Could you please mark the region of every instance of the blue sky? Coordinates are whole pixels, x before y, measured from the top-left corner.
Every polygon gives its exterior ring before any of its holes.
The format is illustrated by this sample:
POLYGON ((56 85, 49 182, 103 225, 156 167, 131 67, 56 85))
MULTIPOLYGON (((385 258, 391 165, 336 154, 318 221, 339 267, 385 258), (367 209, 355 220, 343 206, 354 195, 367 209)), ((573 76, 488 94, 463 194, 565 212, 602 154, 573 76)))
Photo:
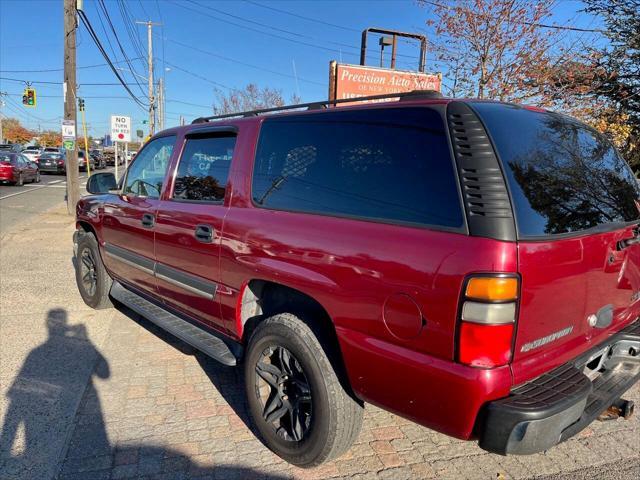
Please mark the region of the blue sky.
MULTIPOLYGON (((145 77, 146 49, 146 26, 126 24, 124 19, 161 21, 163 27, 154 27, 155 77, 164 74, 166 89, 166 126, 176 125, 181 114, 189 122, 195 117, 211 113, 211 106, 215 99, 214 89, 240 88, 249 83, 281 89, 287 99, 297 92, 305 102, 327 98, 328 62, 334 59, 349 63, 359 63, 360 32, 369 25, 415 32, 423 31, 430 12, 413 1, 354 1, 182 0, 105 0, 105 5, 124 50, 133 61, 134 70, 145 77)), ((17 117, 30 128, 59 129, 62 110, 62 84, 41 82, 62 82, 63 36, 62 0, 0 0, 0 78, 0 92, 7 92, 2 113, 4 117, 17 117), (34 109, 24 108, 20 102, 25 80, 31 81, 38 92, 38 106, 34 109)), ((88 85, 92 83, 117 83, 116 78, 107 66, 78 69, 79 95, 85 98, 87 120, 92 135, 101 136, 108 131, 109 115, 116 114, 132 116, 134 129, 143 128, 141 121, 147 118, 147 112, 135 104, 120 85, 88 85)), ((109 35, 111 46, 107 41, 108 24, 96 0, 84 0, 84 10, 110 57, 118 61, 117 68, 129 69, 113 36, 109 35)), ((560 0, 554 11, 552 22, 588 28, 600 27, 599 20, 580 12, 581 1, 560 0)), ((79 25, 77 66, 82 67, 105 63, 83 25, 79 25)), ((401 69, 417 63, 418 49, 404 43, 399 48, 401 69)), ((146 82, 141 79, 142 91, 135 83, 135 76, 124 70, 123 75, 136 95, 146 95, 146 82)), ((427 53, 427 71, 446 71, 445 66, 434 64, 427 53)))

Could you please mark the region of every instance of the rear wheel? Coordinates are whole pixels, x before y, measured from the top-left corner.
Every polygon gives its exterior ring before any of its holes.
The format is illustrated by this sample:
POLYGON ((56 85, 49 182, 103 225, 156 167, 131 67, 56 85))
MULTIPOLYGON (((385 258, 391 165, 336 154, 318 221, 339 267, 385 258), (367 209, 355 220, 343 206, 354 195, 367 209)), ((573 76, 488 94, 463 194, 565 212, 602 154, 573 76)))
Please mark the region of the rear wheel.
POLYGON ((360 431, 362 421, 363 407, 342 386, 323 347, 309 326, 293 314, 283 313, 269 318, 260 323, 251 337, 245 361, 245 386, 251 413, 266 445, 285 460, 301 467, 313 467, 342 454, 350 447, 360 431))
POLYGON ((102 262, 97 241, 94 235, 89 233, 80 236, 78 240, 78 245, 75 265, 76 269, 76 282, 80 293, 85 303, 89 306, 96 309, 103 309, 113 306, 109 297, 109 292, 112 284, 112 280, 105 268, 102 262))

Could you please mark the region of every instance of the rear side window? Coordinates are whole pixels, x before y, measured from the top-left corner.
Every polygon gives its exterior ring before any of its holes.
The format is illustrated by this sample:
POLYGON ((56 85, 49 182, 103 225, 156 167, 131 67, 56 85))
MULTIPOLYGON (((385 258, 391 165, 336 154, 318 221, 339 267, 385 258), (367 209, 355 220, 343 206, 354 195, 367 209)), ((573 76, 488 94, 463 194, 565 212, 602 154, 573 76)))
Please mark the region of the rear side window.
POLYGON ((235 136, 217 136, 213 137, 201 137, 187 138, 186 143, 178 167, 175 183, 173 198, 179 200, 203 201, 208 202, 219 202, 223 201, 236 139, 235 136))
POLYGON ((455 229, 463 227, 463 216, 448 143, 441 116, 437 111, 426 108, 400 108, 351 111, 338 111, 313 115, 289 116, 265 120, 261 129, 253 176, 253 200, 259 206, 275 209, 298 211, 402 223, 437 226, 455 229))
POLYGON ((487 127, 505 169, 515 211, 519 237, 532 237, 577 232, 614 223, 637 220, 639 215, 635 202, 638 198, 638 183, 630 169, 618 153, 604 137, 590 128, 566 116, 547 112, 540 112, 509 105, 477 102, 473 106, 487 127))

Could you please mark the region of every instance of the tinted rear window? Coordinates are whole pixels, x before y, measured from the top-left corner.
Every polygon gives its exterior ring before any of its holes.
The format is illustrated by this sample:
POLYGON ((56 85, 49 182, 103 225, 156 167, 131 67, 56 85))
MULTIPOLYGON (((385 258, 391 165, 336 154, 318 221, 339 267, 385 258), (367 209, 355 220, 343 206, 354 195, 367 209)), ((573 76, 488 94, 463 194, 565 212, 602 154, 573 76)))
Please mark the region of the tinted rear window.
POLYGON ((434 110, 422 108, 347 110, 319 114, 283 117, 265 120, 262 126, 253 177, 253 198, 256 204, 270 208, 394 222, 458 228, 463 227, 463 217, 447 139, 440 114, 434 110))
POLYGON ((477 110, 488 129, 504 167, 514 205, 519 235, 523 237, 543 236, 575 232, 619 222, 628 222, 638 219, 638 210, 634 202, 638 197, 638 183, 630 169, 617 152, 604 137, 590 128, 566 116, 547 112, 539 112, 509 105, 488 103, 474 103, 473 107, 477 110))

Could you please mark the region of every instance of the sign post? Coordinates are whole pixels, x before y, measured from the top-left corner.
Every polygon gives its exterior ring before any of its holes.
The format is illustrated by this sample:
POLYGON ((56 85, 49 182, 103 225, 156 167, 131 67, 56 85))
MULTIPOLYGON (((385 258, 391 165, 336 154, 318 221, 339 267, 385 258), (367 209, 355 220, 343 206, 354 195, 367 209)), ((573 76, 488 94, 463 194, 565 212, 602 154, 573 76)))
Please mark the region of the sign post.
MULTIPOLYGON (((111 138, 114 139, 115 145, 115 175, 118 179, 117 171, 118 167, 118 142, 125 142, 125 152, 127 148, 126 146, 131 140, 131 118, 127 116, 117 115, 111 115, 111 138)), ((125 169, 127 165, 126 152, 125 154, 125 169)))

